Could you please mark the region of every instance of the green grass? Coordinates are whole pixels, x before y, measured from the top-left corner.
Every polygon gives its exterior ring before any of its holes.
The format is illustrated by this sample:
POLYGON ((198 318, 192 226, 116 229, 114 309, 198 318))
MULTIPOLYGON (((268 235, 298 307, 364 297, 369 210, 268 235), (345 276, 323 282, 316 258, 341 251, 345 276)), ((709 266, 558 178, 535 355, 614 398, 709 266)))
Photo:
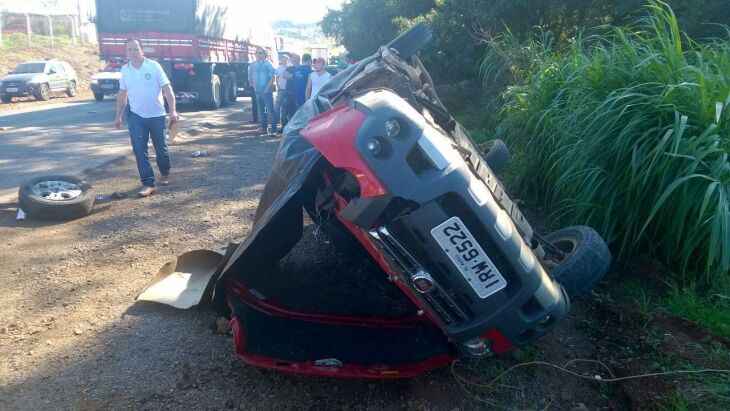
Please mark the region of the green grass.
MULTIPOLYGON (((3 49, 9 49, 28 48, 27 34, 15 33, 3 35, 3 49)), ((50 36, 31 34, 31 47, 36 46, 50 46, 51 44, 50 36)), ((53 42, 54 46, 66 46, 73 45, 73 41, 72 37, 65 35, 56 35, 53 42)), ((76 44, 79 44, 79 38, 76 39, 76 44)))
POLYGON ((629 257, 638 249, 647 250, 682 271, 696 274, 696 281, 708 284, 725 275, 730 267, 730 163, 728 157, 730 136, 730 41, 716 40, 700 44, 682 35, 672 10, 662 3, 651 1, 646 16, 631 27, 605 27, 603 36, 580 37, 566 50, 557 49, 546 33, 519 43, 507 34, 495 39, 481 66, 485 81, 492 85, 504 83, 504 102, 496 134, 523 157, 518 185, 522 193, 543 202, 562 223, 592 225, 609 241, 618 245, 620 259, 629 257))
POLYGON ((726 279, 716 282, 714 287, 707 289, 701 289, 694 283, 683 283, 679 280, 673 279, 663 284, 652 283, 645 279, 638 278, 628 279, 624 278, 609 288, 614 298, 628 300, 637 306, 638 313, 645 319, 650 316, 653 310, 660 308, 691 321, 695 322, 704 328, 720 336, 730 338, 730 279, 726 279))

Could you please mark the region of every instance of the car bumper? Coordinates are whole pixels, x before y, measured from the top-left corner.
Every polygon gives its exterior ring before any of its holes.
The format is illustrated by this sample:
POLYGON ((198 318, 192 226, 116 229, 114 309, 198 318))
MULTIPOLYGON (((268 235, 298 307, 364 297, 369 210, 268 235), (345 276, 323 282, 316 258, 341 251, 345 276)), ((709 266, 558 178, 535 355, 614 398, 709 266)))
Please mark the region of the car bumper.
POLYGON ((119 82, 101 82, 95 84, 91 83, 90 87, 91 87, 93 93, 114 94, 118 93, 119 89, 119 82))
POLYGON ((40 86, 39 84, 12 84, 10 85, 3 85, 0 89, 0 93, 4 96, 8 96, 19 97, 32 95, 38 93, 40 86))
MULTIPOLYGON (((322 152, 336 167, 348 169, 359 176, 361 195, 340 211, 340 216, 365 231, 382 253, 386 255, 400 285, 440 326, 457 344, 498 331, 513 346, 524 345, 545 334, 568 314, 569 301, 562 287, 546 273, 530 243, 531 230, 526 223, 518 224, 514 219, 524 219, 485 164, 479 161, 468 163, 464 152, 453 148, 457 144, 430 124, 404 100, 389 91, 374 91, 356 99, 350 106, 363 115, 353 140, 355 162, 348 165, 332 158, 346 151, 341 146, 331 153, 322 152), (455 216, 463 223, 506 283, 502 288, 483 292, 470 284, 471 279, 460 269, 432 231, 455 216), (395 117, 401 125, 397 136, 387 137, 385 122, 395 117), (367 148, 374 138, 380 141, 380 150, 376 155, 367 148), (418 281, 426 277, 431 284, 428 290, 419 289, 418 281), (392 199, 399 199, 400 203, 394 206, 392 199), (409 204, 407 212, 403 210, 403 204, 409 204), (366 189, 365 178, 370 178, 366 189)), ((311 128, 335 121, 324 114, 311 128)))

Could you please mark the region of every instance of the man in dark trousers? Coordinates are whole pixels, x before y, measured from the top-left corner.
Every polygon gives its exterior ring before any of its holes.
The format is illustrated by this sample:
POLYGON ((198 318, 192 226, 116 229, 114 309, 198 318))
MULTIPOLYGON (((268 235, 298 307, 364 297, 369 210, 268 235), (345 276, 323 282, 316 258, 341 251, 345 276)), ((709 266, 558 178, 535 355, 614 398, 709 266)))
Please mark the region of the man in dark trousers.
POLYGON ((155 192, 155 176, 148 156, 148 143, 151 136, 156 155, 156 161, 161 175, 160 185, 168 185, 171 165, 168 147, 165 140, 166 116, 162 94, 166 98, 169 108, 170 125, 180 120, 176 108, 176 102, 170 82, 163 69, 156 61, 145 58, 140 41, 136 39, 127 39, 125 45, 128 61, 121 69, 120 89, 117 98, 116 107, 115 128, 121 129, 122 117, 127 101, 129 106, 128 128, 140 178, 143 186, 138 195, 145 198, 155 192))

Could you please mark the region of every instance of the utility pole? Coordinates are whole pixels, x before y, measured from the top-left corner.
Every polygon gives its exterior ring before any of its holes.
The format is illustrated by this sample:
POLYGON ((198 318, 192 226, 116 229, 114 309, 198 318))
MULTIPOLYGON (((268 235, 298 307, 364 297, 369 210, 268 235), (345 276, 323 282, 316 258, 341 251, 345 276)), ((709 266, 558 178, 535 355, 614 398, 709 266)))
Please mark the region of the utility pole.
POLYGON ((77 4, 78 22, 78 29, 79 39, 80 45, 83 45, 82 21, 81 4, 81 0, 77 0, 77 4))
POLYGON ((25 13, 26 19, 27 28, 27 32, 28 46, 30 47, 32 46, 31 39, 32 32, 31 31, 30 15, 27 13, 25 13))
POLYGON ((47 17, 48 21, 50 38, 51 48, 54 48, 54 40, 53 25, 52 18, 49 14, 47 17))

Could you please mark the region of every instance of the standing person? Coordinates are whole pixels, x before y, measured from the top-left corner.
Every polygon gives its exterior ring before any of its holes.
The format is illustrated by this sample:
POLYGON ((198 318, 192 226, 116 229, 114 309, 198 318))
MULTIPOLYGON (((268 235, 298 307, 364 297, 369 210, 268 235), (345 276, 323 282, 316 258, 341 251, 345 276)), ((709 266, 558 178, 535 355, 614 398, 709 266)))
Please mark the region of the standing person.
POLYGON ((305 53, 302 57, 302 64, 297 66, 294 73, 294 89, 296 97, 296 102, 297 108, 303 105, 307 99, 306 94, 306 90, 309 77, 312 72, 311 62, 311 54, 305 53))
POLYGON ((282 114, 282 129, 293 116, 297 109, 295 86, 294 78, 297 69, 300 64, 300 56, 295 53, 291 53, 290 58, 290 64, 282 75, 287 81, 286 93, 287 97, 283 110, 284 114, 282 114))
POLYGON ((278 133, 282 131, 287 122, 288 116, 287 110, 288 92, 287 94, 288 81, 284 75, 285 72, 289 64, 289 56, 282 54, 279 57, 279 63, 276 76, 277 90, 276 109, 277 117, 274 122, 281 122, 281 129, 275 131, 278 133))
POLYGON ((252 63, 253 77, 253 83, 257 101, 258 111, 258 115, 263 134, 273 134, 276 130, 276 115, 274 110, 273 97, 273 87, 276 72, 272 65, 266 58, 266 52, 263 48, 258 47, 256 53, 256 61, 252 63), (269 123, 271 128, 268 128, 269 123))
POLYGON ((258 123, 258 114, 256 94, 254 88, 253 63, 249 63, 247 70, 248 78, 248 82, 250 89, 251 100, 252 110, 252 119, 249 121, 252 123, 258 123))
POLYGON ((128 100, 130 109, 128 120, 128 126, 131 142, 143 188, 137 193, 141 197, 146 197, 155 192, 155 176, 148 156, 148 142, 151 136, 156 155, 156 162, 161 174, 160 185, 168 185, 171 166, 168 148, 165 138, 165 110, 162 95, 166 98, 169 108, 170 125, 179 121, 174 94, 168 78, 158 62, 144 57, 140 41, 136 39, 127 39, 125 45, 128 61, 121 69, 120 89, 117 97, 116 108, 115 127, 121 130, 122 116, 128 100))
POLYGON ((312 96, 317 94, 317 93, 326 82, 331 78, 331 74, 324 69, 326 63, 325 62, 324 58, 320 57, 315 60, 314 67, 315 71, 310 74, 306 90, 306 98, 308 99, 312 96))

